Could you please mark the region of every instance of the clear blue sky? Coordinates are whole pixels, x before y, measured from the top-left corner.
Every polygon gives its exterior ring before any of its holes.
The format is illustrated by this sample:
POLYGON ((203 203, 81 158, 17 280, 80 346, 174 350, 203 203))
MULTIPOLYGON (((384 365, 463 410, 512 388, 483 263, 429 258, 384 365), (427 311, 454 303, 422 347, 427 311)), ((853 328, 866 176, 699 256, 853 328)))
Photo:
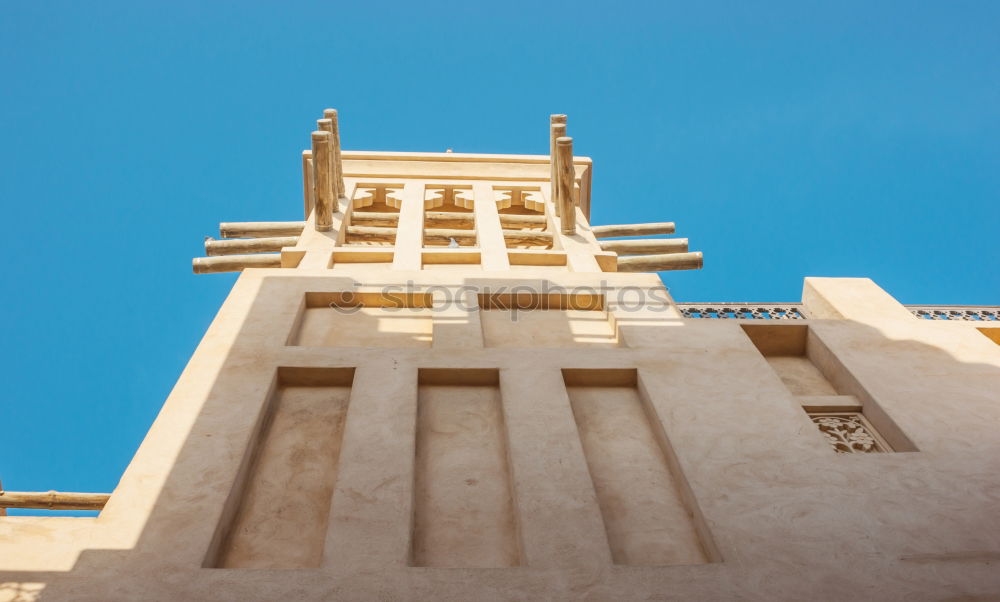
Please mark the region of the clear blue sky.
POLYGON ((566 112, 577 152, 595 159, 593 223, 672 220, 706 258, 704 271, 669 274, 664 278, 678 300, 795 301, 804 275, 869 276, 904 303, 1000 304, 996 236, 1000 222, 1000 2, 862 2, 560 3, 528 2, 284 3, 210 2, 7 2, 0 13, 0 198, 3 202, 3 320, 0 479, 9 490, 111 490, 236 277, 191 275, 190 262, 220 221, 301 219, 300 154, 323 107, 340 109, 343 145, 348 149, 546 154, 548 114, 566 112))

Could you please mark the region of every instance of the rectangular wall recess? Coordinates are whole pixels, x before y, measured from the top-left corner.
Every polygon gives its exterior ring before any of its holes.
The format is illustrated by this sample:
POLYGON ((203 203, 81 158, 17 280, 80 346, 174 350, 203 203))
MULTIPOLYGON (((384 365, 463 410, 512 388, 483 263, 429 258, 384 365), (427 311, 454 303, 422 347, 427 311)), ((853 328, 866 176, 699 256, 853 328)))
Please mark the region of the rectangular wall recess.
POLYGON ((419 380, 414 480, 413 534, 410 562, 412 566, 429 567, 468 568, 509 567, 522 565, 520 538, 508 454, 508 443, 497 370, 420 369, 419 380))
POLYGON ((607 370, 563 369, 563 375, 584 452, 599 504, 613 561, 620 565, 670 565, 703 563, 718 560, 717 553, 655 411, 637 381, 635 369, 607 370))
POLYGON ((515 348, 526 347, 558 348, 563 347, 615 347, 619 345, 617 331, 605 309, 604 296, 598 293, 546 293, 533 291, 512 293, 504 292, 479 294, 479 303, 485 346, 490 347, 515 348))
POLYGON ((326 347, 350 346, 395 347, 430 347, 432 339, 432 299, 430 294, 394 292, 362 292, 348 291, 332 293, 306 292, 302 310, 286 344, 293 346, 326 347))
POLYGON ((769 325, 741 324, 742 328, 792 395, 801 403, 802 407, 829 445, 838 453, 872 453, 898 451, 916 451, 916 447, 838 359, 807 325, 769 325))
POLYGON ((354 372, 354 368, 280 368, 260 420, 252 437, 205 566, 217 568, 315 568, 321 565, 331 503, 337 478, 340 449, 354 372))

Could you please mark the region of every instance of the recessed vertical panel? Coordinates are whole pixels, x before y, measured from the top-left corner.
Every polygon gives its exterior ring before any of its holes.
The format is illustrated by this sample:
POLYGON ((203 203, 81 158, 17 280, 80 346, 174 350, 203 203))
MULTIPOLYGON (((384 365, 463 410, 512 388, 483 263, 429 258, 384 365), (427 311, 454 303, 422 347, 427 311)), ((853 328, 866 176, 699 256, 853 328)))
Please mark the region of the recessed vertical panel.
MULTIPOLYGON (((321 564, 330 508, 337 477, 340 448, 351 389, 350 381, 338 378, 336 384, 322 381, 282 385, 274 392, 268 417, 263 426, 255 447, 249 453, 254 455, 241 484, 234 493, 239 499, 218 553, 218 561, 211 565, 226 568, 312 568, 321 564)), ((354 371, 345 371, 348 379, 354 371)), ((307 382, 312 374, 303 376, 307 382)))
POLYGON ((692 517, 681 494, 677 475, 673 474, 664 451, 650 422, 650 414, 634 382, 634 370, 608 371, 566 370, 564 374, 579 434, 601 510, 614 563, 624 565, 666 565, 708 563, 692 517))
POLYGON ((902 451, 916 451, 916 447, 861 384, 808 325, 741 324, 741 327, 787 389, 797 399, 832 449, 839 453, 859 453, 902 451))
POLYGON ((457 370, 451 371, 421 370, 418 396, 413 531, 411 564, 415 566, 438 567, 509 567, 521 564, 520 545, 507 451, 507 437, 496 370, 457 370))

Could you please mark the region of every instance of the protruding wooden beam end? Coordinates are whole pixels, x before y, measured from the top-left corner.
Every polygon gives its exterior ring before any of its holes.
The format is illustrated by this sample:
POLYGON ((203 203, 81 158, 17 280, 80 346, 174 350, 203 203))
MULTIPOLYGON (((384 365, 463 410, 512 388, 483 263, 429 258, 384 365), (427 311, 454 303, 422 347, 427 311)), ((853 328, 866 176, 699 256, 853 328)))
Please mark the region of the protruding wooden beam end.
POLYGON ((690 252, 684 253, 619 257, 617 263, 618 272, 651 272, 701 269, 703 265, 703 257, 702 252, 690 252))
POLYGON ((674 222, 657 222, 655 223, 591 226, 591 232, 597 238, 606 238, 630 236, 641 236, 663 234, 672 234, 676 231, 674 222))
POLYGON ((271 254, 235 255, 212 257, 197 257, 192 260, 192 269, 195 274, 200 274, 230 272, 239 272, 247 268, 281 268, 281 253, 271 254))

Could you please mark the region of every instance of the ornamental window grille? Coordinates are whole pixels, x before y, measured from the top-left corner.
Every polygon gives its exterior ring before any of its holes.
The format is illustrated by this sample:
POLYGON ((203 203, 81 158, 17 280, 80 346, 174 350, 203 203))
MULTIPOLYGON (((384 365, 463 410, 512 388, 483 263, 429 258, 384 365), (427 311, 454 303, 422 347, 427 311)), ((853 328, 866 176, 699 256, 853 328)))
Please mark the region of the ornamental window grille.
POLYGON ((1000 308, 996 307, 926 306, 907 306, 913 315, 919 319, 932 320, 971 321, 980 321, 995 322, 1000 321, 1000 308))
POLYGON ((808 412, 810 418, 836 453, 879 453, 892 451, 890 447, 860 412, 808 412))
POLYGON ((762 305, 742 303, 742 304, 729 303, 725 304, 677 304, 683 317, 688 318, 775 320, 801 320, 805 318, 797 304, 783 304, 779 305, 767 304, 762 305))

